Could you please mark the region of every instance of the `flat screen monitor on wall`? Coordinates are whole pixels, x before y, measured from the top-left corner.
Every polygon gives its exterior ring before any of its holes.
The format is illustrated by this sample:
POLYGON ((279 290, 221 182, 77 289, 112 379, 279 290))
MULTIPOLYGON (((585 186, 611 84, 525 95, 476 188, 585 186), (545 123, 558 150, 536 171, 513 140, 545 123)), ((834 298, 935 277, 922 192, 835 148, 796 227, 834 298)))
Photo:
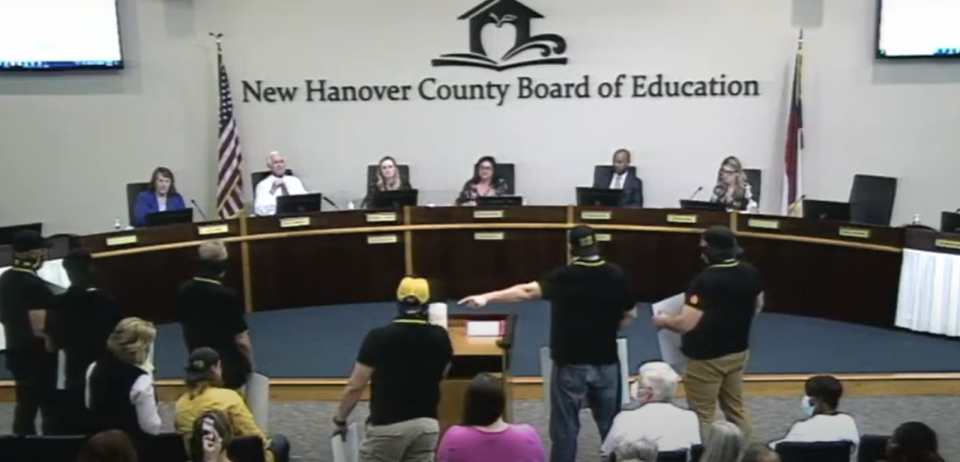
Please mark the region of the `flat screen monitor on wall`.
POLYGON ((123 65, 117 10, 117 0, 0 0, 0 71, 92 69, 121 69, 123 65))
POLYGON ((876 58, 960 58, 960 1, 952 0, 878 0, 878 22, 876 38, 876 58))

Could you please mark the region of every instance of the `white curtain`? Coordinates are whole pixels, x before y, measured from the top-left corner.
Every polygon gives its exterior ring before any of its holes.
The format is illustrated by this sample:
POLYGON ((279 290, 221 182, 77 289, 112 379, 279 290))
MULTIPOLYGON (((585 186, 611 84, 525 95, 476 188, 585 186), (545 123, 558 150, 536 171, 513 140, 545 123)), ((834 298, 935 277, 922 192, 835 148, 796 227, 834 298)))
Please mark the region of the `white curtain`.
POLYGON ((954 255, 908 249, 904 249, 895 326, 917 331, 952 336, 960 336, 960 255, 954 255))
MULTIPOLYGON (((38 274, 41 278, 48 282, 67 289, 70 285, 69 279, 63 267, 62 260, 58 260, 46 261, 38 272, 38 274)), ((0 352, 6 349, 4 329, 0 328, 0 352)), ((1 267, 0 274, 10 269, 10 267, 1 267)))

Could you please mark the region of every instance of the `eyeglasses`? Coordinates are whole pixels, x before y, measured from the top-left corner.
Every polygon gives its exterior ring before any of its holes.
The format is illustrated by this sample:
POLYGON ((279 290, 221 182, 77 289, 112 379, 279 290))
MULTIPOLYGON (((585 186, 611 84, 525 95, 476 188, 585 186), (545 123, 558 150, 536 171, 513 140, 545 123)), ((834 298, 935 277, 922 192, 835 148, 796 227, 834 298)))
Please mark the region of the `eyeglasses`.
POLYGON ((736 170, 724 169, 723 169, 720 171, 724 174, 732 175, 738 173, 736 170))

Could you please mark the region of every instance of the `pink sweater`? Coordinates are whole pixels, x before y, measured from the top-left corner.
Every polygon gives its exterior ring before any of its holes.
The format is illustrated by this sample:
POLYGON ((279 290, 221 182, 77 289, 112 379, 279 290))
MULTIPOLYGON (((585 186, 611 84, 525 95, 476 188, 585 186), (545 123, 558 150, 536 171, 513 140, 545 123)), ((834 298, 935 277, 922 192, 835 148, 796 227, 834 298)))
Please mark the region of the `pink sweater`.
POLYGON ((449 428, 442 438, 437 453, 437 462, 545 462, 545 454, 543 445, 535 429, 529 425, 523 424, 511 424, 506 430, 494 433, 483 432, 473 427, 455 426, 449 428))

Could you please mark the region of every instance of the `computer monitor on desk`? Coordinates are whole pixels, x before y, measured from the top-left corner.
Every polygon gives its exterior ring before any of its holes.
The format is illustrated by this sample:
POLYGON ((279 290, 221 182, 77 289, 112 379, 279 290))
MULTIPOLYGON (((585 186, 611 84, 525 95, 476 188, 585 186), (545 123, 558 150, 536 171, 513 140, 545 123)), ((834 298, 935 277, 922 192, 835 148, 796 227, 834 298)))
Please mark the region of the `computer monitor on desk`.
POLYGON ((193 221, 193 208, 186 208, 177 210, 148 213, 145 217, 145 227, 151 227, 189 223, 193 221))
POLYGON ((941 213, 941 224, 940 231, 950 233, 960 233, 960 213, 952 212, 945 212, 947 211, 941 213))
POLYGON ((0 246, 7 245, 12 245, 16 234, 21 231, 30 230, 42 235, 42 223, 34 223, 30 224, 14 225, 12 226, 0 227, 0 246))
POLYGON ((479 206, 523 206, 523 198, 520 196, 484 196, 476 198, 476 204, 479 206))
POLYGON ((592 206, 615 207, 620 205, 623 192, 618 189, 583 187, 576 187, 577 206, 592 206))
POLYGON ((282 215, 299 214, 320 212, 322 208, 322 194, 318 193, 312 193, 310 194, 283 196, 277 198, 276 215, 282 215))
POLYGON ((849 222, 851 217, 850 204, 846 202, 841 202, 807 199, 802 202, 803 216, 806 219, 833 221, 849 222))
POLYGON ((409 189, 407 190, 385 191, 379 191, 375 193, 371 202, 371 208, 376 209, 398 209, 407 206, 416 206, 418 203, 418 189, 409 189))
POLYGON ((727 211, 726 205, 721 203, 705 201, 687 200, 680 200, 680 205, 681 209, 699 211, 712 211, 723 212, 727 211))

